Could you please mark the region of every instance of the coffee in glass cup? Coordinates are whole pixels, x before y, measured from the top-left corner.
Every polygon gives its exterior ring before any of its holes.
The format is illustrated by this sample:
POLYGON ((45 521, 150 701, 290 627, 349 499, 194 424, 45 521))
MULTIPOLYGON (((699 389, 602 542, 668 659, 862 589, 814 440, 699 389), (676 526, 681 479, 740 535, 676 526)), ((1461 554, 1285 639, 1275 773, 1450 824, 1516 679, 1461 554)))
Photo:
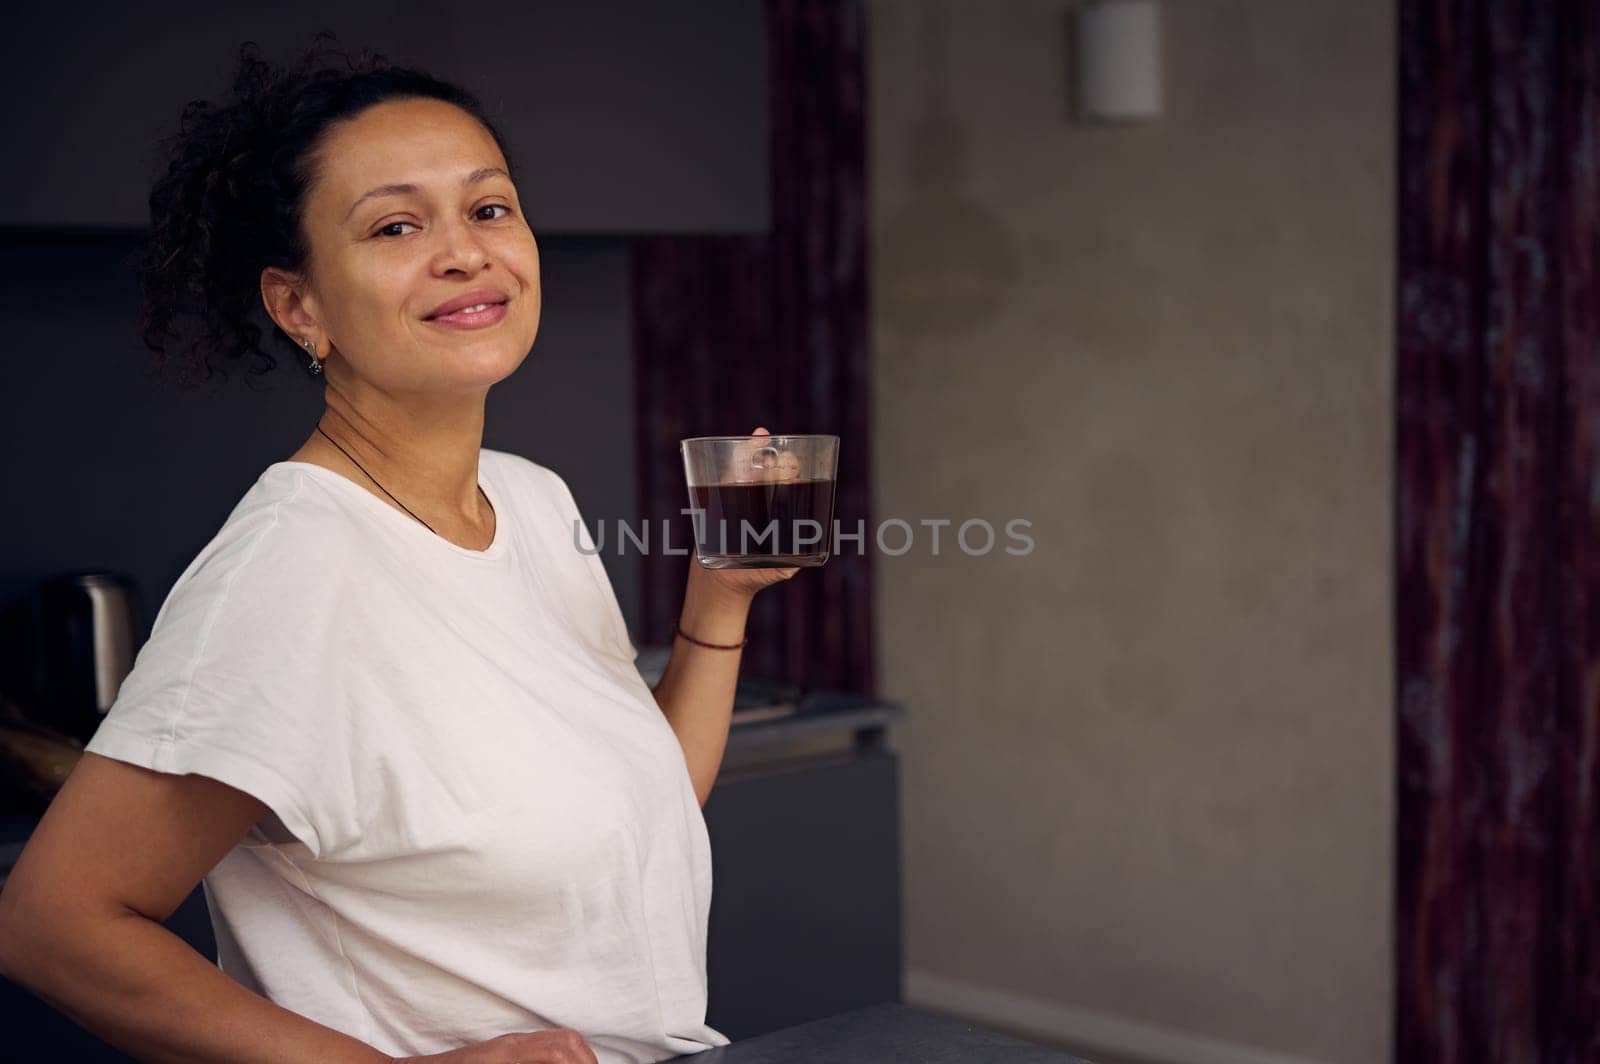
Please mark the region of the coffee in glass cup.
POLYGON ((831 549, 838 437, 831 435, 702 436, 681 441, 698 557, 704 567, 714 569, 820 566, 827 561, 831 549))

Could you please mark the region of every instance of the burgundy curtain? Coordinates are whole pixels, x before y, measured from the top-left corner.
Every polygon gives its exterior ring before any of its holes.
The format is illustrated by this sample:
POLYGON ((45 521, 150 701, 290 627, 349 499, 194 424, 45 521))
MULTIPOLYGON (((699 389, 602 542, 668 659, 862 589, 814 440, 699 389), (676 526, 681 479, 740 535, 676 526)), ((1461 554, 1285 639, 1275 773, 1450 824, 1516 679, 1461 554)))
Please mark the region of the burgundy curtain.
POLYGON ((1559 1062, 1600 1060, 1600 537, 1600 5, 1592 0, 1402 0, 1399 163, 1397 569, 1398 800, 1395 1054, 1398 1062, 1559 1062))
MULTIPOLYGON (((656 535, 669 519, 674 547, 692 542, 678 440, 693 435, 742 434, 761 424, 773 432, 834 433, 841 437, 835 516, 848 534, 862 520, 871 545, 864 165, 863 11, 860 0, 772 0, 767 4, 772 231, 760 237, 665 237, 636 240, 632 247, 640 514, 656 535)), ((871 692, 874 686, 869 556, 848 542, 826 565, 761 592, 752 611, 744 674, 818 688, 871 692)), ((641 562, 640 615, 643 641, 666 641, 683 593, 689 559, 662 555, 654 543, 641 562)))

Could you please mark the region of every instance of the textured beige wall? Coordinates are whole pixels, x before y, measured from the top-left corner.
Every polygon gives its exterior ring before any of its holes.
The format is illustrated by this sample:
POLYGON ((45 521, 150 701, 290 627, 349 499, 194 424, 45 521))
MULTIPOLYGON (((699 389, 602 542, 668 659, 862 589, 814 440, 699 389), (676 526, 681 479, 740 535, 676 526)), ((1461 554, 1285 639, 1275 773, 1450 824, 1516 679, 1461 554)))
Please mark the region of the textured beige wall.
POLYGON ((1260 1051, 1259 1058, 1368 1063, 1388 1058, 1391 920, 1391 309, 1395 113, 1393 4, 1368 0, 1167 0, 1167 114, 1154 124, 1105 128, 1070 121, 1064 0, 869 0, 870 147, 874 294, 874 474, 878 517, 1032 519, 1035 553, 968 557, 948 544, 877 559, 882 688, 910 709, 897 741, 904 755, 906 934, 913 993, 925 978, 1010 996, 1059 1029, 1099 1017, 1260 1051))

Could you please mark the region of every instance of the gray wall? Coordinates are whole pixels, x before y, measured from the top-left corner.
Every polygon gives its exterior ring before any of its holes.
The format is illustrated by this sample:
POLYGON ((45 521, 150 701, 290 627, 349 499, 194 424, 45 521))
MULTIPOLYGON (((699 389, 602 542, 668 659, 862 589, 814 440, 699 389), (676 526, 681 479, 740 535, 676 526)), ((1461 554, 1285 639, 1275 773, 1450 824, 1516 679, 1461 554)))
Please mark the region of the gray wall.
POLYGON ((1389 1055, 1392 756, 1390 572, 1395 8, 1387 1, 1184 0, 1165 4, 1167 115, 1150 125, 1087 127, 1070 121, 1064 2, 871 1, 869 5, 875 325, 875 513, 880 517, 1031 517, 1038 549, 1026 558, 918 551, 875 561, 883 691, 904 699, 908 991, 914 1000, 1092 1047, 1097 1059, 1371 1062, 1389 1055), (943 97, 948 123, 927 123, 943 97))
MULTIPOLYGON (((136 337, 139 308, 137 282, 128 261, 138 247, 135 237, 12 237, 0 244, 0 330, 11 353, 0 393, 0 475, 7 519, 0 523, 0 604, 13 602, 50 574, 85 567, 109 568, 135 576, 146 596, 148 620, 172 584, 266 465, 287 457, 309 434, 321 410, 320 385, 307 381, 298 366, 282 365, 254 388, 239 371, 214 394, 187 395, 144 376, 146 353, 136 337)), ((626 248, 612 239, 559 238, 541 240, 544 309, 538 338, 526 363, 490 394, 485 444, 547 464, 566 477, 591 527, 600 518, 634 520, 634 429, 626 248)), ((631 626, 635 618, 637 557, 603 556, 631 626)))

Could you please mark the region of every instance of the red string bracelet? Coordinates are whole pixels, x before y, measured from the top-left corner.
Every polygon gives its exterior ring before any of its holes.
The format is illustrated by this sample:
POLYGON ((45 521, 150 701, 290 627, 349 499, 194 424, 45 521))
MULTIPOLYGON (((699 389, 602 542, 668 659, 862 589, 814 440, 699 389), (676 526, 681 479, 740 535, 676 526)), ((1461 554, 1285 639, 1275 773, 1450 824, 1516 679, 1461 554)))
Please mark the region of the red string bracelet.
POLYGON ((738 643, 729 645, 712 643, 699 640, 682 631, 676 618, 673 623, 673 635, 682 638, 692 644, 709 649, 724 650, 740 650, 748 643, 748 636, 738 643))

